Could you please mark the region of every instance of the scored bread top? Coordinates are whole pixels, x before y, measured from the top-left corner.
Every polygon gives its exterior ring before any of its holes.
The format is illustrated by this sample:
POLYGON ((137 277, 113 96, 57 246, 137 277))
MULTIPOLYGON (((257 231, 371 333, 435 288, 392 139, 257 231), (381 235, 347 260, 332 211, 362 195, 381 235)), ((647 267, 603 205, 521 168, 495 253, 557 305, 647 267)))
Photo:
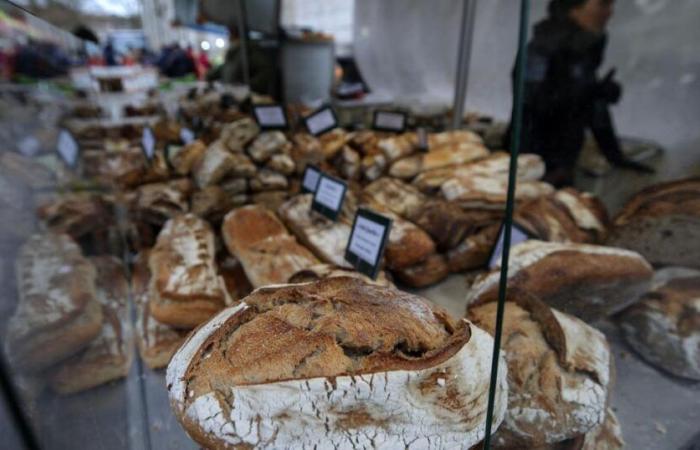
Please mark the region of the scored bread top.
POLYGON ((629 200, 615 219, 615 225, 623 225, 634 220, 634 216, 662 216, 668 214, 678 214, 700 216, 700 178, 690 178, 671 182, 655 185, 642 190, 636 194, 629 200))
POLYGON ((204 395, 216 386, 236 386, 276 382, 287 380, 362 374, 392 370, 417 370, 433 366, 447 359, 469 340, 470 331, 464 322, 456 322, 443 311, 412 295, 394 289, 367 284, 354 278, 338 277, 325 279, 315 283, 261 288, 245 298, 242 304, 221 313, 207 325, 218 327, 198 342, 196 336, 203 334, 195 332, 172 361, 168 373, 183 374, 181 379, 168 379, 171 396, 175 401, 185 401, 204 395))
POLYGON ((214 260, 215 256, 214 236, 209 224, 192 214, 185 214, 172 219, 167 222, 159 235, 155 246, 150 254, 149 263, 150 269, 153 276, 152 282, 160 298, 174 300, 206 299, 224 303, 224 295, 219 282, 214 260))

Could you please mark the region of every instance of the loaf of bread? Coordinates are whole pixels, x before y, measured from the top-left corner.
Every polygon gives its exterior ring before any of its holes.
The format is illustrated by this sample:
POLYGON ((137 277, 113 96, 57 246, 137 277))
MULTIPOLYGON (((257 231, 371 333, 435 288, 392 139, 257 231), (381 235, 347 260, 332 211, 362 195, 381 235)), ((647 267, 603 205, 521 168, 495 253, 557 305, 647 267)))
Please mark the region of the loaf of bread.
POLYGON ((260 170, 249 181, 250 189, 254 192, 285 190, 288 188, 288 179, 283 175, 266 168, 260 170))
POLYGON ((501 228, 501 222, 496 222, 484 226, 470 234, 461 242, 455 247, 447 251, 445 255, 447 260, 448 268, 451 272, 458 272, 485 267, 488 261, 501 228))
POLYGON ((293 146, 291 150, 291 156, 296 165, 296 173, 301 174, 305 169, 307 165, 311 164, 318 165, 325 161, 325 156, 322 151, 320 141, 308 133, 295 133, 292 137, 293 146))
POLYGON ((223 141, 221 139, 212 143, 207 149, 202 159, 194 171, 194 178, 198 186, 201 188, 218 183, 228 177, 249 177, 255 174, 257 169, 251 160, 243 153, 233 153, 227 149, 223 141))
POLYGON ((254 162, 259 164, 264 163, 270 159, 273 155, 285 153, 289 151, 291 145, 287 140, 283 132, 277 131, 268 131, 260 134, 255 138, 246 151, 254 162))
POLYGON ((123 265, 119 260, 111 256, 99 256, 90 259, 97 271, 97 298, 102 308, 103 320, 100 332, 83 351, 59 364, 56 368, 48 369, 50 386, 56 392, 62 394, 70 394, 88 389, 124 377, 128 374, 133 358, 133 340, 131 327, 127 315, 128 286, 123 265))
POLYGON ((350 137, 349 133, 341 128, 336 128, 325 133, 318 138, 325 161, 326 160, 332 159, 347 143, 350 137))
POLYGON ((641 301, 631 306, 620 314, 619 322, 627 341, 638 354, 655 366, 674 375, 700 381, 700 273, 694 276, 670 279, 643 296, 641 301))
MULTIPOLYGON (((611 353, 604 335, 580 320, 549 307, 542 302, 521 292, 511 290, 504 309, 502 346, 508 367, 509 400, 505 420, 494 436, 495 448, 532 448, 548 444, 553 444, 582 436, 604 423, 611 379, 611 353)), ((476 325, 493 334, 495 329, 497 302, 490 302, 469 308, 467 317, 476 325)))
POLYGON ((296 165, 294 161, 290 155, 285 153, 280 153, 272 156, 266 163, 266 167, 271 170, 283 174, 281 175, 290 176, 295 173, 296 165))
MULTIPOLYGON (((494 209, 504 209, 507 197, 508 179, 485 175, 471 175, 473 176, 452 178, 442 184, 441 189, 442 196, 449 202, 454 202, 465 208, 494 209)), ((515 201, 520 202, 534 199, 554 193, 554 189, 550 184, 539 181, 518 181, 515 191, 515 201)))
POLYGON ((167 152, 167 157, 169 162, 175 173, 181 176, 189 175, 199 164, 204 156, 207 146, 200 140, 195 140, 177 149, 171 147, 167 152))
POLYGON ((603 424, 586 433, 584 437, 577 441, 582 441, 580 447, 573 447, 574 449, 587 450, 622 450, 626 446, 624 441, 620 424, 613 410, 609 407, 606 412, 606 417, 603 424))
POLYGON ((290 277, 300 270, 316 265, 320 262, 311 252, 299 244, 294 237, 289 234, 285 227, 273 212, 264 207, 257 205, 252 205, 232 210, 224 219, 222 226, 222 235, 228 251, 238 259, 242 265, 246 275, 255 288, 269 285, 286 283, 290 277))
POLYGON ((407 218, 415 217, 420 211, 428 200, 428 198, 412 186, 401 181, 387 177, 382 177, 371 183, 366 186, 363 191, 363 198, 368 201, 383 205, 402 217, 407 218))
POLYGON ((393 274, 401 281, 410 287, 419 288, 430 286, 441 281, 449 275, 449 269, 444 255, 436 253, 432 253, 423 261, 411 266, 399 269, 393 271, 393 274))
POLYGON ((602 203, 592 196, 568 188, 556 192, 552 195, 538 198, 516 206, 514 219, 519 225, 526 229, 534 236, 544 241, 563 242, 596 243, 605 235, 607 226, 607 216, 605 208, 602 203))
POLYGON ((32 235, 22 247, 18 255, 16 265, 17 285, 19 293, 19 301, 15 312, 9 319, 6 342, 8 355, 13 366, 19 371, 39 371, 57 363, 77 353, 87 346, 99 334, 102 324, 102 311, 96 295, 96 270, 90 261, 83 256, 79 247, 68 235, 51 233, 32 235))
POLYGON ((66 233, 76 240, 87 234, 103 230, 114 223, 112 207, 106 200, 104 196, 94 193, 81 192, 62 195, 50 202, 41 205, 37 211, 37 215, 47 229, 57 233, 66 233))
MULTIPOLYGON (((510 162, 510 155, 504 152, 495 152, 488 157, 468 164, 454 166, 427 171, 418 175, 412 182, 415 187, 424 193, 433 193, 440 190, 441 186, 447 181, 454 178, 468 178, 472 176, 481 175, 502 179, 507 179, 510 162)), ((545 165, 540 156, 533 154, 523 154, 518 156, 517 167, 517 180, 522 181, 532 181, 541 179, 545 172, 545 165)))
POLYGON ((351 232, 350 218, 355 207, 350 205, 347 194, 341 214, 346 220, 333 221, 311 210, 312 194, 303 194, 291 198, 279 207, 279 216, 289 228, 305 246, 311 250, 321 261, 341 267, 351 268, 350 264, 344 259, 346 246, 351 232))
POLYGON ((260 128, 252 118, 248 116, 229 124, 222 129, 220 136, 220 138, 224 144, 230 151, 240 153, 244 150, 247 145, 257 137, 260 132, 260 128))
POLYGON ((175 327, 187 329, 196 327, 224 307, 226 300, 225 289, 216 269, 215 256, 214 235, 208 223, 192 214, 185 214, 168 221, 158 236, 157 241, 149 256, 149 268, 152 275, 149 287, 149 311, 159 322, 175 327))
POLYGON ((394 287, 393 283, 389 279, 384 271, 379 271, 376 281, 362 274, 351 269, 342 268, 328 264, 319 264, 302 270, 291 276, 288 282, 292 284, 315 282, 323 279, 339 277, 349 277, 359 279, 366 283, 375 284, 387 287, 394 287))
POLYGON ((412 132, 408 132, 402 134, 381 139, 377 144, 384 154, 388 162, 393 162, 399 159, 410 155, 417 150, 418 140, 416 133, 412 132))
POLYGON ((138 218, 142 221, 160 226, 164 224, 167 220, 187 212, 189 209, 189 199, 194 189, 191 181, 186 178, 182 178, 165 182, 148 184, 140 186, 137 192, 136 210, 138 218))
MULTIPOLYGON (((511 247, 508 274, 509 289, 517 288, 536 296, 553 307, 588 321, 593 321, 615 313, 637 301, 648 288, 653 273, 651 267, 642 256, 632 251, 616 248, 574 243, 554 243, 531 240, 511 247)), ((467 304, 480 303, 497 297, 501 266, 497 266, 477 279, 467 295, 467 304)))
POLYGON ((691 178, 657 185, 644 189, 630 199, 616 218, 607 243, 611 245, 630 249, 639 252, 651 263, 658 266, 671 265, 700 268, 700 178, 691 178))
POLYGON ((404 179, 411 179, 421 173, 450 166, 456 166, 480 159, 484 158, 489 155, 488 151, 482 144, 471 143, 462 143, 454 146, 448 145, 433 149, 426 153, 421 153, 400 159, 394 162, 389 169, 389 174, 394 177, 404 179))
MULTIPOLYGON (((190 437, 205 448, 267 447, 272 448, 335 448, 364 447, 387 448, 469 448, 483 439, 493 339, 466 320, 456 321, 418 297, 393 289, 364 283, 356 278, 328 278, 315 283, 258 289, 236 306, 226 309, 192 334, 169 363, 166 379, 172 408, 190 437)), ((507 405, 506 369, 497 378, 493 427, 499 427, 507 405)))
POLYGON ((188 333, 188 330, 177 329, 159 322, 151 315, 149 306, 150 298, 149 288, 151 277, 148 265, 149 257, 147 251, 138 255, 134 264, 131 282, 132 292, 135 303, 137 315, 136 326, 136 340, 141 358, 150 369, 157 369, 166 367, 172 356, 184 341, 188 333))
POLYGON ((467 144, 472 144, 483 145, 483 140, 479 135, 469 130, 451 130, 437 133, 430 133, 427 135, 428 147, 432 151, 442 147, 452 147, 467 144))

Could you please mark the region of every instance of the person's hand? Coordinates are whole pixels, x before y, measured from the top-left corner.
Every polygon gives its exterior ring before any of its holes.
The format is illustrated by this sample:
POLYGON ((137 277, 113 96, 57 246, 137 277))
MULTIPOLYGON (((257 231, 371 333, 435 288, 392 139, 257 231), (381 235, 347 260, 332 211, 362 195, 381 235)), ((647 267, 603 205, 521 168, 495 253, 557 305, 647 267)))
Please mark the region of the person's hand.
POLYGON ((622 86, 613 78, 617 69, 611 69, 601 81, 597 83, 596 90, 597 97, 608 103, 614 104, 618 102, 622 95, 622 86))
POLYGON ((654 174, 657 172, 653 168, 647 165, 634 161, 627 159, 625 159, 615 163, 615 166, 619 168, 632 170, 640 173, 649 174, 654 174))

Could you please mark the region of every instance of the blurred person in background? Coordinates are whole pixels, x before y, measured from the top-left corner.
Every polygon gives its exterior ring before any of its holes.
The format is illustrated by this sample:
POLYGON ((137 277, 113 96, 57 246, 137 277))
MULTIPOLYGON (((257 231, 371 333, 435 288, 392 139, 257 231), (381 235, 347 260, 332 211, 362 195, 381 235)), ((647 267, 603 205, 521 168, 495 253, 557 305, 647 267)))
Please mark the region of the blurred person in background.
POLYGON ((116 51, 111 40, 108 40, 104 48, 103 54, 104 62, 106 66, 115 66, 118 64, 116 51))
MULTIPOLYGON (((533 36, 527 47, 522 130, 520 148, 521 153, 536 153, 542 156, 547 166, 545 180, 558 187, 573 184, 575 166, 584 144, 586 130, 590 129, 602 153, 613 166, 630 169, 646 173, 654 173, 651 168, 626 158, 622 152, 609 109, 610 105, 616 104, 622 96, 622 86, 614 79, 615 69, 610 70, 602 79, 597 72, 603 60, 607 42, 606 28, 614 10, 614 0, 550 0, 547 17, 535 25, 533 36)), ((512 122, 506 137, 506 145, 510 144, 512 122)))

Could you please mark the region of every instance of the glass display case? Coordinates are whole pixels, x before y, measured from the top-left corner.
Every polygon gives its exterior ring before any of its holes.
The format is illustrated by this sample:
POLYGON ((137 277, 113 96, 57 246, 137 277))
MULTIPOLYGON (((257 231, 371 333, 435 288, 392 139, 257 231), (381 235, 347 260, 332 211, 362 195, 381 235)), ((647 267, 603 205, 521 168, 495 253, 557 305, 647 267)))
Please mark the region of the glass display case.
MULTIPOLYGON (((700 136, 690 120, 698 111, 697 56, 689 49, 697 27, 682 27, 651 40, 665 24, 698 19, 698 2, 525 1, 509 2, 442 1, 432 7, 417 1, 377 3, 355 0, 351 60, 369 93, 350 99, 337 95, 338 65, 325 102, 290 103, 218 81, 170 81, 153 67, 79 68, 50 79, 14 78, 0 85, 0 151, 2 398, 0 421, 7 448, 313 448, 690 449, 700 444, 700 184, 697 146, 700 136), (421 27, 445 28, 444 42, 421 27)), ((300 84, 294 98, 318 95, 300 84)), ((320 38, 311 29, 293 42, 320 38)), ((332 36, 322 35, 323 46, 334 47, 332 36)))

